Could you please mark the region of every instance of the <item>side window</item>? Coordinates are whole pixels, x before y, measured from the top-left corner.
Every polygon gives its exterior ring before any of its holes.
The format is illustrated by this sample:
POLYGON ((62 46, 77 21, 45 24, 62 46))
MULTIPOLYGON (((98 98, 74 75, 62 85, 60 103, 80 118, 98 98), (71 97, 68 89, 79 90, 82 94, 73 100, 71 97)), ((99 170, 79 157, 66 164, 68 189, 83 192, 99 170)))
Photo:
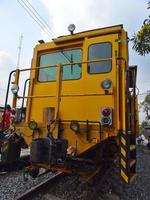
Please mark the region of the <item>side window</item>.
POLYGON ((58 65, 61 64, 70 64, 66 66, 64 65, 63 68, 62 80, 68 80, 75 79, 79 79, 81 76, 82 69, 82 65, 80 64, 74 64, 72 63, 78 62, 82 62, 82 50, 80 49, 75 49, 73 50, 68 50, 54 53, 42 55, 40 58, 40 67, 45 66, 47 66, 56 65, 56 67, 51 67, 40 69, 39 68, 39 73, 38 80, 41 82, 56 81, 57 77, 57 64, 58 65))
MULTIPOLYGON (((82 65, 80 64, 72 64, 68 66, 63 66, 63 74, 62 79, 65 80, 73 79, 77 79, 81 78, 81 73, 82 67, 81 69, 82 65)), ((79 49, 76 50, 66 51, 63 52, 63 54, 68 60, 69 61, 65 63, 69 63, 82 62, 82 51, 79 49)))
POLYGON ((57 53, 52 53, 54 54, 46 54, 41 56, 40 59, 40 67, 45 66, 49 68, 47 68, 39 69, 39 70, 38 80, 41 82, 55 81, 57 77, 57 66, 55 67, 56 66, 52 67, 48 67, 48 66, 58 64, 57 61, 57 53))
POLYGON ((88 52, 88 59, 89 61, 94 60, 106 59, 108 58, 109 60, 98 62, 93 62, 88 64, 88 73, 93 74, 102 73, 106 73, 111 71, 112 65, 112 61, 110 60, 112 57, 112 46, 110 42, 107 42, 103 43, 98 43, 90 45, 88 52))

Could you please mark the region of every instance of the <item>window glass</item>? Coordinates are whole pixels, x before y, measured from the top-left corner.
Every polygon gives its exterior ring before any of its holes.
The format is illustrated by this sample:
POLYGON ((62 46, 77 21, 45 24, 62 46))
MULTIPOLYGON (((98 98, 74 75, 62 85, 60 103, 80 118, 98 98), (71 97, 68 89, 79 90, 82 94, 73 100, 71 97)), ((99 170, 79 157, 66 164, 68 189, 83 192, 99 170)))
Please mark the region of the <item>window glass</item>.
MULTIPOLYGON (((74 49, 76 50, 72 50, 57 52, 49 54, 42 55, 40 58, 40 66, 46 66, 62 64, 67 64, 77 62, 82 62, 82 50, 80 49, 74 49)), ((63 66, 62 80, 77 79, 79 79, 81 76, 81 64, 74 64, 76 65, 71 64, 68 66, 63 66)), ((38 80, 41 82, 51 81, 55 81, 57 78, 57 65, 56 67, 52 67, 43 69, 39 69, 39 75, 38 80)))
MULTIPOLYGON (((101 43, 93 44, 89 47, 88 58, 89 61, 92 60, 104 59, 108 58, 112 58, 112 47, 110 42, 105 42, 107 43, 101 43)), ((106 73, 111 71, 112 61, 110 60, 106 61, 98 62, 93 62, 88 64, 88 72, 92 74, 99 73, 106 73)))

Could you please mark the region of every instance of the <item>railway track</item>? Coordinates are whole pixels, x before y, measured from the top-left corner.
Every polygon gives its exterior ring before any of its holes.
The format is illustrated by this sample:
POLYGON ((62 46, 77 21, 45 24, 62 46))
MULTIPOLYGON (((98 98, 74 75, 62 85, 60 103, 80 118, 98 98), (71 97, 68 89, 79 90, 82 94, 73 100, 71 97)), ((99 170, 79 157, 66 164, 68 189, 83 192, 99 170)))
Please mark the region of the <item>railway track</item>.
MULTIPOLYGON (((44 190, 49 187, 53 185, 52 184, 56 183, 60 178, 60 177, 64 176, 64 173, 58 173, 53 175, 48 179, 33 187, 27 191, 16 198, 16 200, 23 200, 34 199, 32 198, 36 196, 34 195, 40 192, 44 193, 43 192, 43 190, 44 190)), ((56 197, 54 195, 53 198, 50 199, 60 199, 56 197)))
MULTIPOLYGON (((111 171, 113 166, 111 165, 107 170, 105 165, 100 172, 94 180, 94 183, 92 180, 92 184, 89 184, 89 182, 83 182, 83 180, 79 178, 79 176, 74 174, 70 174, 70 175, 62 173, 58 173, 51 176, 51 177, 37 185, 33 187, 24 193, 19 196, 16 200, 26 200, 30 199, 37 200, 43 199, 41 200, 49 199, 56 200, 63 199, 78 200, 82 199, 83 200, 87 200, 92 199, 94 200, 99 198, 104 200, 105 199, 105 195, 104 193, 104 198, 100 198, 103 197, 102 190, 104 184, 106 180, 109 180, 110 172, 111 171)), ((110 196, 114 194, 109 195, 110 196)), ((117 197, 116 200, 118 200, 117 197)))
MULTIPOLYGON (((88 185, 88 191, 89 191, 85 197, 84 196, 84 200, 95 200, 99 198, 102 199, 106 200, 104 199, 110 199, 110 200, 114 198, 111 196, 115 196, 114 200, 115 199, 116 200, 121 199, 115 194, 116 195, 112 194, 111 193, 111 189, 108 194, 103 192, 103 188, 107 181, 108 183, 110 176, 112 172, 112 169, 114 169, 114 162, 106 171, 106 168, 103 168, 102 172, 101 170, 100 172, 93 183, 93 185, 88 185)), ((118 187, 119 189, 119 186, 118 187)))

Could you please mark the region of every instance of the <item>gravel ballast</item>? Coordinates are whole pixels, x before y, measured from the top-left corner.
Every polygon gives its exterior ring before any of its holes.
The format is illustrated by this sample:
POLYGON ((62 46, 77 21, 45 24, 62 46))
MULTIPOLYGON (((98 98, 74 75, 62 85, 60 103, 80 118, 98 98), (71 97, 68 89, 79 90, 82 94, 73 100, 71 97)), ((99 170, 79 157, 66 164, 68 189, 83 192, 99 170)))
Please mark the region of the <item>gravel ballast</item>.
POLYGON ((150 150, 145 146, 138 146, 137 149, 137 174, 136 183, 132 185, 128 186, 126 185, 123 189, 122 195, 121 196, 121 200, 150 200, 150 150))
MULTIPOLYGON (((118 174, 118 170, 114 168, 110 171, 108 178, 101 184, 103 185, 98 185, 97 193, 97 197, 94 199, 103 200, 150 200, 150 175, 149 170, 150 172, 150 151, 147 147, 141 146, 137 146, 137 178, 135 183, 129 186, 125 185, 126 184, 121 184, 118 174)), ((37 184, 50 177, 51 175, 50 173, 40 177, 36 179, 29 178, 29 180, 25 182, 23 179, 23 174, 22 170, 17 172, 12 172, 8 174, 4 175, 0 175, 0 200, 15 200, 18 196, 37 184)), ((68 184, 67 179, 57 184, 55 189, 53 188, 50 189, 50 193, 59 198, 67 199, 71 200, 78 199, 86 199, 89 194, 95 190, 89 189, 86 190, 84 186, 77 181, 75 181, 75 185, 70 183, 73 181, 69 178, 70 184, 68 184), (87 195, 83 194, 87 192, 87 195)), ((42 200, 47 199, 48 194, 42 197, 38 195, 40 198, 34 198, 42 200)))
POLYGON ((28 181, 25 181, 23 177, 23 171, 17 171, 15 172, 11 172, 7 174, 4 175, 0 175, 0 200, 14 200, 23 193, 25 192, 32 187, 40 183, 46 179, 53 175, 50 173, 44 175, 39 177, 40 178, 32 179, 30 176, 28 181))

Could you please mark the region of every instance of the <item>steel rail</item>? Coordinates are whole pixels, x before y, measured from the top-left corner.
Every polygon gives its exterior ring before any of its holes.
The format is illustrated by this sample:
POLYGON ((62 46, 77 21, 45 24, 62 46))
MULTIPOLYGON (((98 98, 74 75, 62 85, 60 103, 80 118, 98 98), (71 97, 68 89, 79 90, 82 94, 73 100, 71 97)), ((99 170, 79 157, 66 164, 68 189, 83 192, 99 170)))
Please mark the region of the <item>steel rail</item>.
POLYGON ((39 184, 33 187, 24 193, 20 195, 20 196, 15 199, 18 200, 24 200, 31 199, 32 195, 35 195, 35 192, 39 192, 44 189, 47 185, 50 186, 50 185, 55 183, 55 182, 59 180, 60 177, 64 175, 64 173, 58 173, 48 179, 46 180, 45 180, 39 184))

